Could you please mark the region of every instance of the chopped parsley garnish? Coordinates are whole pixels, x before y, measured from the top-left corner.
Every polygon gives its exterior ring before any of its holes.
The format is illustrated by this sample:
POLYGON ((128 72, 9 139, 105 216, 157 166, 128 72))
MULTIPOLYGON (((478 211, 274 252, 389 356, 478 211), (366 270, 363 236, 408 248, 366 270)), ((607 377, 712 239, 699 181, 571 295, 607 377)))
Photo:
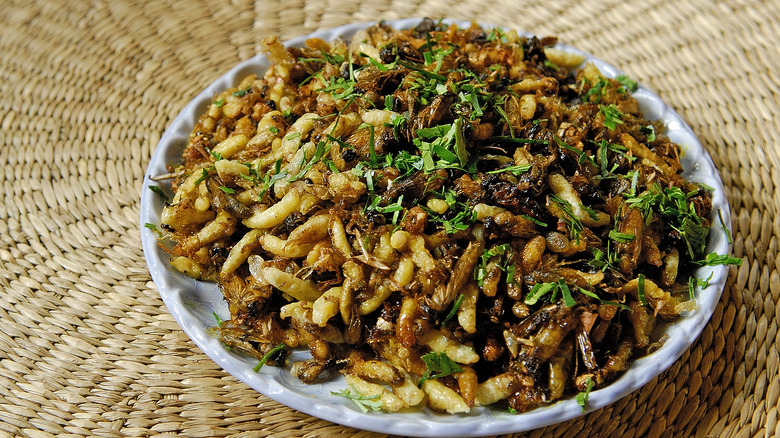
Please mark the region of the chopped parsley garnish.
POLYGON ((546 283, 536 283, 530 292, 525 298, 524 303, 528 305, 533 305, 537 303, 543 296, 554 293, 558 287, 558 282, 548 282, 546 283))
POLYGON ((571 204, 567 201, 555 195, 549 195, 550 201, 557 205, 563 213, 562 219, 566 225, 572 238, 577 242, 579 242, 580 233, 585 229, 579 218, 574 215, 571 204))
POLYGON ((344 389, 340 391, 331 391, 331 394, 347 398, 355 403, 364 413, 368 413, 370 411, 379 411, 382 409, 383 405, 380 399, 380 395, 366 396, 359 393, 355 388, 350 386, 351 389, 344 389))
POLYGON ((567 307, 572 307, 576 304, 576 300, 572 296, 570 290, 567 285, 563 279, 558 279, 558 287, 561 292, 563 297, 564 303, 567 307))
POLYGON ((216 311, 213 311, 212 314, 214 317, 216 321, 217 327, 221 327, 221 326, 223 322, 221 318, 219 316, 216 311))
POLYGON ((242 97, 251 91, 251 87, 252 86, 245 88, 247 89, 238 90, 232 93, 233 96, 238 97, 242 97))
POLYGON ((454 303, 453 304, 452 308, 441 323, 442 326, 446 325, 457 313, 461 305, 464 298, 464 294, 459 294, 454 303))
POLYGON ((636 81, 625 75, 619 75, 614 78, 620 83, 620 84, 630 91, 633 92, 637 91, 638 87, 638 83, 636 81))
POLYGON ((160 239, 165 236, 164 235, 159 229, 157 229, 156 225, 150 223, 146 223, 145 222, 144 227, 151 230, 159 240, 160 239))
POLYGON ((169 198, 167 194, 158 186, 154 185, 149 185, 148 188, 153 192, 161 197, 165 203, 169 203, 169 198))
POLYGON ((283 342, 273 348, 261 358, 257 365, 253 369, 254 372, 259 372, 261 368, 265 365, 265 363, 282 350, 288 346, 283 342))
POLYGON ((604 272, 608 269, 615 269, 614 265, 618 260, 616 253, 611 250, 611 241, 607 241, 606 253, 596 247, 590 248, 594 258, 587 262, 591 266, 604 272))
POLYGON ((529 164, 525 165, 517 165, 509 166, 490 171, 485 173, 489 174, 510 173, 516 176, 518 176, 523 173, 531 169, 532 166, 529 164))
POLYGON ((421 387, 426 380, 431 379, 436 379, 458 373, 463 371, 460 365, 453 361, 444 353, 429 352, 421 357, 426 365, 427 369, 419 381, 418 387, 421 387))
POLYGON ((201 175, 195 180, 194 185, 198 185, 202 182, 207 178, 208 178, 208 171, 204 168, 205 169, 201 169, 201 175))
POLYGON ((619 111, 619 110, 615 104, 610 104, 601 107, 599 111, 604 117, 603 125, 610 130, 615 130, 618 124, 624 124, 622 118, 626 115, 619 111))
POLYGON ((727 240, 729 244, 733 244, 733 238, 730 232, 726 226, 725 223, 722 213, 722 210, 718 209, 718 216, 722 230, 723 230, 727 240))
POLYGON ((639 302, 644 306, 648 304, 646 300, 644 292, 645 292, 645 276, 640 273, 637 279, 637 294, 639 302))
POLYGON ((656 139, 656 134, 654 125, 650 124, 639 128, 640 132, 646 135, 646 139, 648 143, 654 142, 656 139))
POLYGON ((609 238, 617 242, 624 243, 629 243, 635 239, 635 235, 627 233, 623 233, 613 230, 609 231, 609 238))
POLYGON ((695 289, 697 285, 703 289, 708 288, 709 283, 715 273, 713 271, 706 279, 702 280, 698 279, 693 276, 689 277, 687 287, 688 285, 689 299, 695 299, 695 289))
POLYGON ((576 399, 577 403, 581 406, 583 411, 586 411, 589 395, 594 385, 593 381, 589 376, 586 380, 586 387, 585 391, 577 393, 576 399))
POLYGON ((511 250, 511 246, 508 244, 502 244, 489 249, 484 250, 480 257, 480 262, 477 266, 475 272, 475 278, 479 287, 483 287, 484 277, 487 272, 487 266, 491 259, 499 256, 498 265, 501 270, 506 271, 508 265, 510 267, 508 258, 502 262, 502 256, 510 250, 511 250))
POLYGON ((593 292, 578 286, 578 290, 584 295, 597 300, 602 304, 615 306, 622 309, 628 310, 630 308, 626 304, 608 300, 604 300, 597 295, 593 292))
POLYGON ((695 261, 692 263, 702 266, 729 265, 733 265, 740 266, 743 262, 742 258, 732 257, 728 255, 714 253, 710 253, 706 255, 704 260, 695 261))

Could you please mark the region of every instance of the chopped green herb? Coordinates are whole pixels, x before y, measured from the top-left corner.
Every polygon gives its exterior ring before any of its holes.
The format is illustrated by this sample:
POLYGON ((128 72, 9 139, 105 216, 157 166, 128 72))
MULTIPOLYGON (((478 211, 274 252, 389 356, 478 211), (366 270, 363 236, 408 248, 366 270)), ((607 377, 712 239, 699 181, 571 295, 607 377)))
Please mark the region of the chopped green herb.
POLYGON ((606 254, 598 248, 591 248, 593 259, 587 262, 591 266, 604 272, 608 269, 614 270, 614 264, 618 262, 616 253, 611 250, 611 241, 607 241, 606 254))
POLYGON ((613 301, 605 300, 601 299, 598 295, 593 292, 578 286, 578 290, 583 294, 589 297, 598 300, 602 304, 608 305, 612 305, 622 309, 628 310, 630 308, 626 304, 613 301))
POLYGON ((341 396, 353 401, 364 413, 368 413, 370 410, 375 411, 379 411, 382 409, 383 405, 380 399, 380 395, 366 396, 359 393, 355 388, 350 386, 351 389, 344 389, 340 391, 331 391, 332 396, 333 395, 341 396))
POLYGON ((213 104, 215 107, 220 108, 224 105, 225 101, 224 97, 219 99, 213 102, 213 104))
POLYGON ((625 75, 619 75, 614 78, 627 89, 632 92, 636 92, 638 88, 638 84, 636 81, 625 75))
POLYGON ((509 285, 514 284, 515 280, 515 273, 516 267, 514 264, 510 264, 505 268, 506 274, 506 283, 509 285))
POLYGON ((594 383, 589 376, 586 380, 586 387, 585 391, 577 393, 576 399, 577 403, 581 406, 583 411, 587 410, 587 406, 589 395, 594 385, 594 383))
MULTIPOLYGON (((476 268, 475 275, 479 288, 483 286, 484 275, 487 273, 487 266, 491 259, 502 256, 512 248, 509 244, 502 244, 484 250, 480 257, 480 262, 476 268)), ((499 259, 499 266, 502 270, 505 269, 501 264, 499 259)))
POLYGON ((729 265, 734 265, 739 266, 743 263, 743 259, 714 253, 710 253, 706 255, 704 260, 694 261, 695 264, 702 266, 729 265))
POLYGON ((245 88, 247 89, 238 90, 232 93, 233 96, 238 97, 242 97, 251 91, 251 87, 252 86, 245 88))
POLYGON ((609 231, 609 238, 617 242, 623 243, 627 243, 632 241, 635 239, 635 235, 627 233, 622 233, 614 230, 609 231))
POLYGON ((283 342, 277 345, 262 357, 258 363, 253 369, 254 372, 259 372, 262 367, 269 360, 275 355, 288 346, 283 342))
POLYGON ((554 282, 549 282, 547 283, 536 283, 530 292, 525 298, 524 303, 528 305, 533 305, 537 303, 543 296, 553 293, 558 287, 558 283, 554 282))
POLYGON ((606 91, 605 87, 609 84, 606 79, 601 79, 588 89, 588 90, 582 97, 583 101, 590 102, 599 103, 601 99, 604 95, 606 91))
POLYGON ((730 244, 734 244, 732 236, 730 232, 726 226, 722 213, 721 209, 718 210, 718 215, 721 227, 725 234, 728 242, 730 244))
POLYGON ((227 194, 231 194, 235 193, 235 189, 230 188, 225 186, 219 186, 219 189, 225 193, 227 194))
POLYGON ((275 135, 278 135, 280 131, 279 130, 278 128, 274 126, 271 126, 268 128, 271 133, 275 135))
POLYGON ((214 151, 208 148, 205 148, 208 153, 216 160, 214 161, 219 161, 223 159, 222 154, 218 152, 214 152, 214 151))
POLYGON ((338 78, 334 77, 330 78, 327 85, 323 88, 316 90, 319 92, 323 92, 330 93, 334 99, 341 100, 348 100, 360 96, 361 94, 355 90, 356 81, 344 78, 339 76, 338 78))
POLYGON ((258 202, 260 202, 267 192, 269 188, 273 185, 278 181, 286 178, 288 173, 287 170, 281 171, 282 159, 280 158, 275 161, 274 173, 272 176, 266 173, 263 178, 263 187, 258 196, 258 202))
POLYGON ((194 183, 194 185, 198 185, 202 182, 208 177, 208 173, 206 169, 204 168, 205 169, 201 169, 201 174, 196 180, 194 183))
POLYGON ((450 311, 446 316, 440 325, 444 326, 456 315, 459 308, 464 298, 464 294, 459 294, 454 303, 451 310, 450 311))
POLYGON ((444 353, 429 352, 421 357, 428 368, 421 378, 418 387, 422 386, 425 381, 429 379, 436 379, 448 376, 454 373, 462 372, 460 365, 453 361, 444 353))
POLYGON ((161 239, 164 235, 154 224, 148 223, 144 223, 144 227, 151 230, 155 235, 158 239, 161 239))
POLYGON ((548 226, 547 224, 532 217, 524 214, 521 214, 520 216, 525 219, 530 221, 537 225, 542 227, 546 227, 548 226))
POLYGON ((639 128, 640 132, 641 132, 646 135, 646 139, 648 143, 654 142, 656 139, 655 127, 651 124, 647 125, 639 128))
POLYGON ((645 292, 645 276, 642 274, 638 274, 637 285, 637 293, 639 302, 644 306, 648 304, 646 300, 644 292, 645 292))
POLYGON ((219 316, 216 311, 213 311, 212 314, 214 317, 216 321, 217 325, 217 327, 221 327, 221 326, 223 322, 221 318, 219 316))
POLYGON ((688 278, 688 283, 689 299, 695 299, 695 289, 697 285, 703 289, 708 288, 709 283, 713 276, 715 272, 711 272, 709 276, 705 280, 700 280, 692 276, 688 278))
POLYGON ((563 297, 564 303, 567 307, 572 307, 576 304, 576 300, 572 296, 567 284, 563 279, 558 279, 558 287, 561 292, 563 297))
POLYGON ((574 238, 576 242, 579 242, 580 233, 584 230, 584 227, 580 220, 574 215, 571 204, 567 201, 555 195, 549 195, 550 201, 557 205, 563 213, 562 219, 566 225, 572 238, 574 238))
POLYGON ((529 164, 525 165, 517 165, 509 166, 502 168, 486 172, 488 174, 510 173, 516 176, 518 176, 523 173, 531 169, 532 166, 529 164))
POLYGON ((165 192, 158 186, 154 185, 149 185, 148 188, 153 192, 163 198, 163 201, 167 203, 169 202, 169 198, 165 192))
POLYGON ((623 120, 621 119, 624 115, 617 107, 615 104, 611 104, 603 106, 599 109, 599 113, 603 114, 604 118, 603 125, 610 130, 615 130, 618 124, 624 124, 623 120))

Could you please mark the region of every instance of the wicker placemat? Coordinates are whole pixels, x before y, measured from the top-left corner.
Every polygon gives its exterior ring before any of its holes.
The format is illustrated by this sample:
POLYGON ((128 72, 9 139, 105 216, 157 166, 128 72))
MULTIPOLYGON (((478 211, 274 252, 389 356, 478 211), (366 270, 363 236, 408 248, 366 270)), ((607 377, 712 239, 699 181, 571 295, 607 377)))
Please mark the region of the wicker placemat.
POLYGON ((145 168, 164 129, 195 94, 234 65, 256 53, 262 37, 272 33, 287 38, 347 22, 420 16, 471 19, 554 36, 619 66, 659 94, 688 121, 720 169, 734 215, 734 254, 745 262, 732 270, 723 298, 701 336, 673 367, 641 390, 612 405, 585 417, 518 436, 715 436, 764 437, 778 435, 778 313, 780 309, 780 279, 777 268, 778 155, 780 103, 780 7, 777 1, 627 0, 596 2, 558 1, 401 0, 169 1, 109 1, 54 0, 37 2, 6 0, 0 10, 0 177, 2 192, 0 212, 0 436, 354 436, 375 436, 301 414, 260 395, 221 370, 199 350, 178 327, 157 293, 143 258, 138 227, 140 189, 145 168))

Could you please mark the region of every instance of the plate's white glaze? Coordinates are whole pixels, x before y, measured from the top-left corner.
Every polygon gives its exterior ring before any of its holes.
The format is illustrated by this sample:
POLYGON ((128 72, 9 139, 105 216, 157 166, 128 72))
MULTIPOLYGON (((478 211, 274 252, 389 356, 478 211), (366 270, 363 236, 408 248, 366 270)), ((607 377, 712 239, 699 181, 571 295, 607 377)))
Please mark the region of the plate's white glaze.
MULTIPOLYGON (((344 379, 338 376, 322 384, 304 385, 289 374, 288 370, 267 366, 256 374, 252 369, 258 360, 229 351, 217 340, 208 334, 207 329, 215 324, 214 311, 224 319, 230 316, 215 284, 198 282, 170 268, 168 255, 159 246, 154 234, 145 224, 158 224, 163 204, 161 199, 147 188, 152 182, 148 177, 166 173, 166 164, 177 162, 192 128, 215 94, 236 84, 249 72, 262 74, 269 64, 263 56, 257 56, 240 64, 214 82, 192 100, 167 129, 155 151, 147 170, 142 193, 140 222, 143 248, 152 277, 166 305, 180 326, 203 351, 226 371, 262 394, 299 411, 343 425, 390 434, 410 436, 477 436, 519 432, 562 422, 604 407, 638 389, 667 369, 695 340, 711 316, 720 297, 727 278, 728 269, 721 266, 700 268, 696 273, 697 278, 706 278, 712 274, 709 287, 697 291, 697 309, 666 329, 668 339, 657 351, 636 361, 624 375, 609 386, 592 392, 585 413, 573 398, 518 415, 486 408, 476 408, 468 415, 442 415, 426 410, 397 413, 361 412, 350 400, 329 393, 345 389, 344 379)), ((684 148, 683 163, 686 178, 713 187, 713 226, 707 252, 730 253, 730 246, 717 218, 717 211, 721 210, 727 229, 731 229, 729 208, 719 176, 711 159, 687 124, 655 94, 641 86, 635 95, 646 118, 664 121, 669 138, 684 148)), ((287 46, 301 45, 308 37, 318 37, 328 41, 338 37, 348 40, 354 32, 373 23, 358 23, 313 33, 288 41, 287 46)), ((623 72, 612 66, 572 47, 558 45, 563 49, 582 54, 607 76, 613 77, 623 72)), ((396 28, 414 27, 421 19, 414 18, 386 22, 396 28)), ((294 352, 293 359, 305 353, 294 352)), ((467 22, 456 22, 461 26, 469 26, 467 22)))

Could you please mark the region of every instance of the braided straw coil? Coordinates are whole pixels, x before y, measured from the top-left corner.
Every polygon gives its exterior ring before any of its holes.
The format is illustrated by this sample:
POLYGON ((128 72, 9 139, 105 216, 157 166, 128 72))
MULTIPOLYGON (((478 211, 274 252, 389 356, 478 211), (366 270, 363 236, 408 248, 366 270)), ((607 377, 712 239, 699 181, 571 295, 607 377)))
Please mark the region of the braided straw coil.
POLYGON ((3 187, 0 226, 0 436, 382 436, 345 427, 299 413, 261 395, 229 375, 202 353, 178 326, 160 298, 142 255, 138 222, 140 197, 145 168, 166 127, 197 93, 236 64, 257 54, 263 36, 278 35, 283 39, 351 22, 419 16, 473 20, 552 36, 614 64, 657 93, 689 123, 721 172, 732 212, 735 256, 744 259, 741 267, 733 267, 720 302, 701 335, 673 366, 640 390, 611 405, 580 418, 515 436, 680 436, 767 437, 779 435, 780 374, 778 370, 780 279, 777 269, 779 134, 777 118, 780 113, 780 6, 777 2, 637 0, 595 2, 535 1, 311 0, 206 2, 126 1, 104 2, 68 1, 26 2, 10 0, 0 10, 0 178, 3 187))

